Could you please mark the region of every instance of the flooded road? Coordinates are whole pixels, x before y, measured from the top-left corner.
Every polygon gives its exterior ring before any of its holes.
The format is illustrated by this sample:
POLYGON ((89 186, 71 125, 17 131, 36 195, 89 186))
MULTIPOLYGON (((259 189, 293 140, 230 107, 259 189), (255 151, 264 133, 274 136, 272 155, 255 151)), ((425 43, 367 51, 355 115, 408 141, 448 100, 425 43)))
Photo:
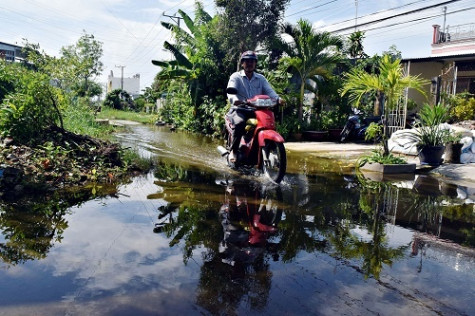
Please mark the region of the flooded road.
POLYGON ((164 127, 133 126, 131 132, 117 135, 119 141, 154 159, 157 166, 153 172, 116 186, 99 185, 39 198, 0 203, 0 315, 243 315, 473 315, 475 308, 475 230, 474 188, 458 187, 424 175, 404 181, 374 182, 354 173, 353 168, 344 162, 288 153, 288 173, 280 186, 273 185, 251 171, 243 174, 229 170, 215 149, 218 141, 184 133, 171 133, 164 127))

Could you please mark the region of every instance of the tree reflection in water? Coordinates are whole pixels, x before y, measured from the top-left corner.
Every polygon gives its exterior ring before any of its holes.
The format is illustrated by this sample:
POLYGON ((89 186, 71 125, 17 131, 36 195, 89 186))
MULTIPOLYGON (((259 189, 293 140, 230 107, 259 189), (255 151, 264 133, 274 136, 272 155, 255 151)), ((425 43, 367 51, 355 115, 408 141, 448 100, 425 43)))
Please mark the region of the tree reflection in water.
MULTIPOLYGON (((153 231, 166 234, 170 241, 170 246, 182 246, 184 263, 188 263, 192 256, 200 253, 203 261, 197 295, 198 304, 214 314, 232 314, 237 312, 241 304, 248 304, 250 309, 257 311, 267 305, 272 278, 272 267, 274 260, 289 264, 301 251, 309 253, 319 252, 328 254, 343 264, 353 267, 367 277, 379 279, 385 266, 390 266, 397 260, 402 259, 411 247, 410 241, 402 245, 391 246, 387 233, 389 224, 422 228, 441 223, 439 214, 456 217, 461 213, 448 210, 430 196, 408 189, 399 188, 390 183, 348 179, 343 184, 330 177, 306 177, 305 183, 291 186, 280 192, 279 188, 268 187, 256 181, 247 181, 231 183, 216 181, 216 176, 196 170, 185 170, 173 165, 163 165, 157 174, 158 192, 148 197, 152 199, 163 199, 167 204, 159 209, 159 221, 153 231), (268 222, 265 216, 258 217, 264 204, 271 215, 268 222), (253 235, 260 223, 262 229, 258 235, 253 235)), ((473 220, 464 219, 469 225, 473 220)))
POLYGON ((84 202, 99 196, 112 195, 116 192, 116 187, 112 186, 102 186, 99 188, 79 188, 72 191, 56 191, 50 194, 40 195, 34 198, 30 197, 26 197, 13 201, 0 201, 0 230, 5 241, 0 243, 0 256, 3 262, 13 265, 25 263, 26 261, 42 259, 46 257, 49 250, 55 243, 61 241, 63 233, 68 226, 65 216, 71 206, 78 206, 84 202))

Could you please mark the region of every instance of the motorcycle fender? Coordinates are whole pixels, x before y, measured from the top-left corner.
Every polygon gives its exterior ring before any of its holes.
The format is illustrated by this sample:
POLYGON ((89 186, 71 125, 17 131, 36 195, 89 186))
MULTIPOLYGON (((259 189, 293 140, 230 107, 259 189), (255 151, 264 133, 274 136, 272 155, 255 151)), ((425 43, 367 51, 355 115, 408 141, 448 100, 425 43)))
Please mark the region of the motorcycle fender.
POLYGON ((258 143, 260 147, 266 146, 265 145, 265 140, 272 140, 276 142, 283 143, 285 142, 284 138, 277 132, 273 130, 262 130, 258 135, 258 143))

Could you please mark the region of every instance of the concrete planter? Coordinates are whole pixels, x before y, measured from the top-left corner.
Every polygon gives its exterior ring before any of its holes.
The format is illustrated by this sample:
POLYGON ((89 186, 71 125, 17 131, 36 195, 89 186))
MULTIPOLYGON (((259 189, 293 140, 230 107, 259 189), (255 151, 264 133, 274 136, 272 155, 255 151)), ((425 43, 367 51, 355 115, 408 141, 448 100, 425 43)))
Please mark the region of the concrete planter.
POLYGON ((328 138, 328 131, 304 131, 302 135, 303 136, 303 140, 308 141, 326 141, 328 138))
POLYGON ((370 163, 366 163, 366 164, 359 168, 362 170, 377 172, 385 174, 403 174, 414 173, 416 169, 416 164, 390 164, 370 163))
POLYGON ((416 164, 389 164, 371 163, 367 163, 360 168, 361 172, 365 178, 374 181, 411 181, 415 179, 416 164))

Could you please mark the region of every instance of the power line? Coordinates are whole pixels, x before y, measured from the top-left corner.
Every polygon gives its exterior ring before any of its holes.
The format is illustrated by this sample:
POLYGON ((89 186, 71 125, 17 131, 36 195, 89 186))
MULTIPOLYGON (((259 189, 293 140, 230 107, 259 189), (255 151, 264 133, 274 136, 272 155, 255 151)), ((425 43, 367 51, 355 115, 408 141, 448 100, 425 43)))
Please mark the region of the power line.
MULTIPOLYGON (((404 7, 413 5, 417 3, 422 2, 431 1, 429 0, 417 0, 419 1, 412 2, 407 4, 392 8, 376 12, 371 13, 363 16, 360 16, 357 18, 362 19, 379 14, 383 14, 384 12, 388 12, 399 9, 404 7)), ((354 19, 355 18, 352 18, 338 22, 331 24, 334 25, 341 24, 353 21, 354 19)))
MULTIPOLYGON (((382 22, 388 20, 407 15, 415 13, 429 9, 445 5, 456 2, 460 1, 462 0, 449 0, 451 1, 447 1, 440 3, 412 10, 390 16, 367 22, 364 22, 357 25, 357 27, 359 27, 373 24, 382 22)), ((332 32, 338 32, 345 31, 351 29, 352 29, 356 26, 351 26, 347 27, 345 27, 335 30, 330 31, 332 32)))
POLYGON ((324 6, 337 1, 339 0, 332 0, 323 4, 319 5, 309 8, 308 8, 304 10, 293 13, 286 16, 285 17, 287 18, 294 15, 298 14, 302 12, 316 9, 324 6))

